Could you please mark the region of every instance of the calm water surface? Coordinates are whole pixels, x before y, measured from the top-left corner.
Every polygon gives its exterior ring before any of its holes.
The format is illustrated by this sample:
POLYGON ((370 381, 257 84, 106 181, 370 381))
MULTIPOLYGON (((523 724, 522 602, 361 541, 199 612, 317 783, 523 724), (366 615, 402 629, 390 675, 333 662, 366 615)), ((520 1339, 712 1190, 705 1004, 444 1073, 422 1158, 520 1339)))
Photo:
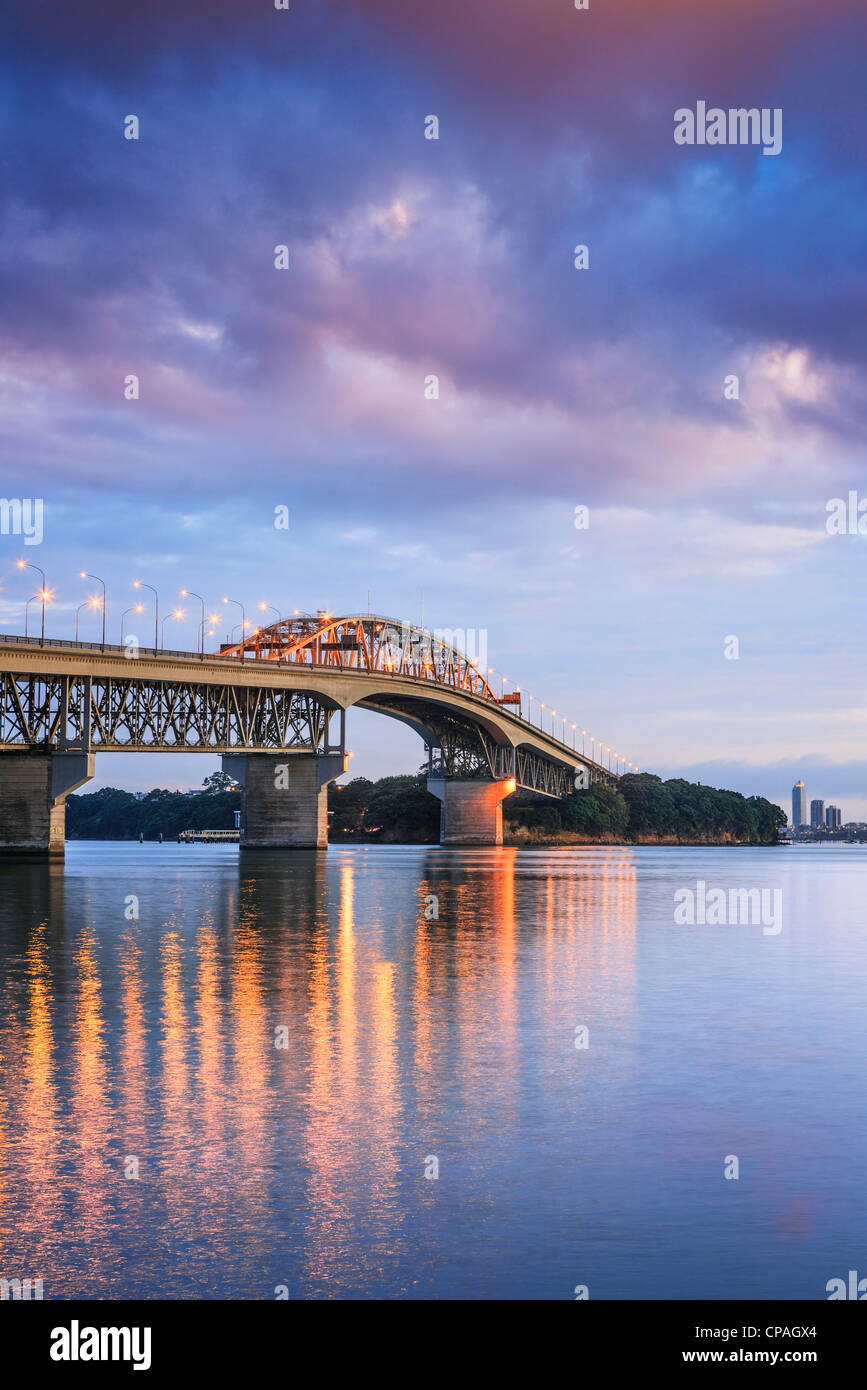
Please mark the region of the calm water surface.
POLYGON ((495 850, 365 847, 241 857, 234 846, 69 844, 65 870, 24 864, 0 866, 0 1276, 44 1278, 45 1297, 273 1298, 280 1284, 295 1298, 569 1297, 583 1283, 593 1298, 825 1298, 826 1281, 856 1268, 866 1275, 867 1103, 864 1080, 867 978, 867 854, 863 848, 495 850), (783 929, 773 937, 757 926, 675 926, 673 893, 702 879, 710 886, 782 888, 783 929), (723 1179, 726 1155, 739 1157, 740 1179, 723 1179), (439 898, 439 919, 424 917, 429 894, 439 898), (575 1049, 577 1026, 589 1028, 589 1048, 575 1049), (139 898, 139 920, 127 918, 129 894, 139 898))

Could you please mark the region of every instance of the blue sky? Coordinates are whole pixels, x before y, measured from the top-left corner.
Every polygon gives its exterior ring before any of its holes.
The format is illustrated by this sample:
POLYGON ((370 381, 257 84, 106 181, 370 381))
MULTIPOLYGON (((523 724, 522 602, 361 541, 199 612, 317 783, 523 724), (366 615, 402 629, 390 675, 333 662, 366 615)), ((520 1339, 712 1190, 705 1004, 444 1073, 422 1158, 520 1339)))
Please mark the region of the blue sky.
MULTIPOLYGON (((864 537, 827 534, 827 501, 864 489, 865 224, 863 11, 856 3, 595 0, 581 13, 562 0, 472 3, 257 6, 214 0, 209 4, 33 6, 17 18, 0 57, 0 492, 45 499, 45 539, 26 553, 16 536, 0 536, 0 623, 20 632, 28 589, 13 561, 36 557, 56 593, 49 630, 71 636, 85 568, 107 578, 113 639, 136 577, 158 586, 166 612, 181 588, 290 609, 374 610, 417 620, 434 627, 485 630, 490 664, 644 767, 786 799, 793 780, 866 820, 864 537), (697 103, 782 109, 783 148, 675 146, 674 110, 697 103), (574 270, 573 247, 590 247, 590 269, 574 270), (126 115, 139 116, 140 139, 122 138, 126 115), (274 269, 274 246, 289 246, 289 270, 274 269), (140 399, 123 399, 127 375, 139 376, 140 399), (574 529, 575 506, 590 507, 589 529, 574 529), (290 509, 289 532, 273 528, 278 505, 290 509), (728 375, 739 376, 739 400, 723 397, 728 375), (439 140, 423 138, 429 114, 439 117, 439 140), (439 399, 424 398, 428 375, 439 377, 439 399), (739 659, 723 655, 730 635, 739 637, 739 659)), ((412 770, 422 747, 401 724, 361 715, 350 723, 356 773, 412 770)), ((99 783, 196 785, 213 764, 204 758, 100 758, 99 783)), ((194 646, 192 622, 167 625, 167 641, 194 646)))

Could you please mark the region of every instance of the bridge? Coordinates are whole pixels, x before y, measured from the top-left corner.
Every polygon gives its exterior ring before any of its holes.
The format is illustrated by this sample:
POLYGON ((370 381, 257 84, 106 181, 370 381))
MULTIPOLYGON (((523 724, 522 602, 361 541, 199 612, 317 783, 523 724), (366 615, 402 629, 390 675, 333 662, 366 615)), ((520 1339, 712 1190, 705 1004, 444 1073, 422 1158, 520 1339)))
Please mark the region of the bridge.
POLYGON ((553 799, 596 782, 614 782, 617 774, 532 724, 523 714, 520 691, 498 696, 476 664, 455 647, 412 625, 369 614, 339 617, 321 614, 282 620, 214 653, 143 648, 131 638, 124 646, 0 635, 0 852, 64 853, 66 797, 93 776, 96 752, 201 752, 216 754, 242 789, 241 848, 327 847, 327 785, 347 770, 346 710, 358 706, 404 722, 422 737, 428 753, 428 790, 441 801, 441 844, 502 844, 502 800, 519 788, 553 799))

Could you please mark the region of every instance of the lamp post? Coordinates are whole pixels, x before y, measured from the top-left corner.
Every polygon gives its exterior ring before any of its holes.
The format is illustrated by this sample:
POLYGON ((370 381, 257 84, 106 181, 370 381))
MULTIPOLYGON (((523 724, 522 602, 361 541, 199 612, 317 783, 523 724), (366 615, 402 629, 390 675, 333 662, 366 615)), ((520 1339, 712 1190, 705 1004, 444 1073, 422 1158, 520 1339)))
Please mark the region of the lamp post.
POLYGON ((75 618, 75 641, 78 642, 79 638, 79 621, 80 613, 83 608, 90 607, 95 608, 99 607, 99 601, 94 598, 90 598, 76 607, 75 618))
MULTIPOLYGON (((20 560, 16 562, 18 569, 32 568, 41 575, 42 583, 42 587, 40 592, 32 597, 35 598, 40 597, 42 601, 42 615, 40 644, 44 644, 45 612, 45 603, 46 599, 52 597, 48 589, 44 571, 39 567, 29 562, 20 560)), ((25 610, 25 637, 27 634, 27 607, 25 610)), ((27 604, 34 600, 30 599, 27 604)))
POLYGON ((240 628, 242 632, 242 641, 249 624, 245 619, 241 624, 235 624, 230 633, 230 645, 233 641, 235 632, 240 628))
MULTIPOLYGON (((242 638, 247 626, 247 625, 244 605, 239 601, 227 597, 223 597, 222 601, 224 605, 231 604, 240 608, 242 615, 242 620, 241 624, 242 628, 242 638)), ((234 632, 234 627, 231 631, 234 632)))
POLYGON ((29 632, 29 605, 41 597, 41 592, 32 596, 26 601, 25 608, 25 639, 27 639, 29 632))
MULTIPOLYGON (((200 639, 203 633, 203 629, 205 624, 205 607, 204 600, 200 595, 186 589, 181 589, 180 594, 185 597, 189 596, 199 600, 201 606, 202 620, 198 630, 200 639)), ((203 642, 199 639, 199 654, 203 656, 203 642)))
POLYGON ((155 600, 155 617, 154 640, 154 650, 158 650, 159 616, 159 597, 155 588, 141 581, 137 580, 132 582, 132 586, 136 588, 146 587, 154 594, 155 600))
POLYGON ((275 612, 278 622, 282 621, 282 616, 275 606, 262 602, 259 604, 259 608, 262 612, 269 610, 275 612))
POLYGON ((106 611, 107 601, 106 588, 105 581, 98 576, 87 572, 81 571, 79 577, 86 578, 91 578, 102 585, 103 592, 102 605, 102 630, 101 649, 104 650, 105 644, 106 611))
POLYGON ((166 622, 173 618, 179 620, 185 616, 183 610, 175 610, 163 618, 160 629, 160 649, 164 648, 164 628, 166 622))
POLYGON ((204 660, 204 629, 206 625, 211 624, 211 629, 208 634, 213 636, 214 626, 219 620, 219 615, 213 614, 205 618, 200 625, 199 629, 201 641, 202 657, 204 660))
POLYGON ((124 621, 126 616, 131 613, 140 613, 144 612, 144 605, 138 604, 124 611, 121 617, 120 640, 122 648, 124 643, 124 621))

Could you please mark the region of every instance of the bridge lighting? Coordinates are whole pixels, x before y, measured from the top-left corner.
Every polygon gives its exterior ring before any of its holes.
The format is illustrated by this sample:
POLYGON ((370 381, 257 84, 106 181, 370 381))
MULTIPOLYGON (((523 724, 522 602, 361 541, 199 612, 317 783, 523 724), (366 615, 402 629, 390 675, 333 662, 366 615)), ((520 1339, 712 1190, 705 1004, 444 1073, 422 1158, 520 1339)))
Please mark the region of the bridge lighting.
POLYGON ((102 597, 102 632, 101 649, 104 650, 105 644, 106 609, 107 607, 106 584, 102 578, 92 573, 81 571, 79 577, 84 578, 92 578, 101 584, 103 592, 102 597))
POLYGON ((121 616, 120 639, 122 647, 124 643, 124 622, 126 617, 131 613, 141 614, 144 610, 143 604, 138 604, 124 611, 121 616))
POLYGON ((183 610, 178 609, 167 615, 163 619, 160 626, 160 647, 164 647, 164 633, 165 623, 172 618, 179 620, 185 616, 183 610))
POLYGON ((223 597, 222 602, 226 605, 230 604, 238 607, 241 609, 242 617, 242 637, 247 626, 245 609, 243 604, 240 601, 234 600, 228 597, 223 597))
POLYGON ((159 621, 159 595, 154 587, 139 580, 132 581, 132 587, 139 588, 143 587, 148 588, 154 595, 155 605, 154 649, 158 649, 159 621))
POLYGON ((29 608, 30 604, 40 599, 40 594, 36 593, 27 600, 25 606, 25 640, 29 635, 29 608))
POLYGON ((198 640, 199 652, 202 657, 204 656, 204 650, 203 631, 205 624, 205 608, 204 599, 198 594, 183 588, 179 593, 183 596, 188 596, 199 600, 201 607, 202 620, 198 632, 198 640))
POLYGON ((516 789, 516 780, 513 776, 505 780, 504 788, 505 794, 512 794, 516 789))
POLYGON ((75 613, 75 641, 79 641, 79 620, 82 609, 88 607, 99 608, 99 600, 95 598, 91 597, 77 607, 75 613))
MULTIPOLYGON (((45 629, 45 607, 46 597, 50 596, 44 571, 39 567, 20 558, 16 563, 19 569, 32 568, 41 575, 42 585, 42 590, 34 596, 28 603, 37 598, 41 598, 42 610, 41 633, 40 644, 44 643, 45 629)), ((27 622, 28 610, 25 606, 25 637, 27 634, 27 622)))

